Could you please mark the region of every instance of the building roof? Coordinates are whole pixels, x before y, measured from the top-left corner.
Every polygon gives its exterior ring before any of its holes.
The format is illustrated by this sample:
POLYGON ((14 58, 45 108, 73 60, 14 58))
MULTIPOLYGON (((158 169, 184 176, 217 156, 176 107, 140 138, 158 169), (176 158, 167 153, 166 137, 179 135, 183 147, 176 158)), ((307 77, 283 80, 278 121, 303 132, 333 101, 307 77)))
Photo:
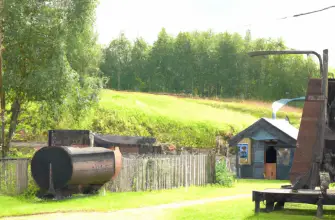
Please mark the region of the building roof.
POLYGON ((133 136, 124 136, 110 135, 94 134, 94 142, 95 146, 102 146, 100 147, 109 146, 116 145, 116 146, 121 144, 122 145, 143 145, 148 144, 150 145, 155 143, 157 139, 149 137, 133 136))
POLYGON ((229 144, 231 146, 236 146, 238 142, 245 138, 251 138, 257 140, 266 140, 277 139, 290 145, 295 146, 296 141, 298 136, 298 129, 293 126, 287 121, 283 119, 271 119, 263 117, 244 130, 239 133, 230 139, 229 144))
POLYGON ((51 146, 69 146, 75 144, 73 143, 84 145, 90 145, 90 134, 94 135, 94 146, 105 147, 124 145, 130 146, 145 145, 151 145, 155 143, 156 139, 151 137, 133 136, 125 136, 104 134, 100 134, 94 133, 89 130, 49 130, 48 145, 51 146))
POLYGON ((280 130, 296 140, 297 140, 299 130, 290 124, 287 120, 283 119, 278 119, 262 118, 263 119, 267 121, 269 123, 276 127, 280 130))

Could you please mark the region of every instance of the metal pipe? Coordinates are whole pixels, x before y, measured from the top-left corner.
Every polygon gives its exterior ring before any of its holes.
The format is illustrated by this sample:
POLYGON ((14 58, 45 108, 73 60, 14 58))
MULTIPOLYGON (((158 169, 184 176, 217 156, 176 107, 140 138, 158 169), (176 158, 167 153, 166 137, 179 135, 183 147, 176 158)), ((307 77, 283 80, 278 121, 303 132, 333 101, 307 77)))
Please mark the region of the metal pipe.
POLYGON ((328 95, 328 49, 324 49, 326 50, 323 50, 323 78, 322 76, 323 80, 322 82, 324 83, 322 87, 323 89, 323 93, 325 96, 326 99, 328 95))
POLYGON ((320 66, 320 75, 322 78, 323 68, 322 58, 320 54, 314 51, 304 50, 301 51, 297 50, 290 50, 274 51, 268 50, 270 51, 257 51, 249 52, 248 55, 252 57, 257 56, 275 55, 281 55, 298 54, 307 54, 305 55, 314 54, 318 58, 320 66))
POLYGON ((272 103, 272 118, 275 119, 276 119, 276 112, 285 105, 290 102, 295 101, 305 100, 305 99, 304 95, 303 97, 294 98, 290 99, 281 99, 276 101, 272 103))

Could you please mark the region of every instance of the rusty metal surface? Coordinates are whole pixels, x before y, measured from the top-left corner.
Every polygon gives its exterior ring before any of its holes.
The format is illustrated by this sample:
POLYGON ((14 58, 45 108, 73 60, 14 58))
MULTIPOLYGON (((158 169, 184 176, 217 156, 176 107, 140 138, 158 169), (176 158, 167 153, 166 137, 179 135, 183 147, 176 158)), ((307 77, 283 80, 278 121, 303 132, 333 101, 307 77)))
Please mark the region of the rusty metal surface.
POLYGON ((319 171, 324 168, 319 166, 322 164, 324 153, 324 149, 333 149, 333 142, 325 140, 335 140, 334 123, 334 107, 332 103, 335 98, 335 80, 329 80, 326 87, 328 91, 324 97, 322 94, 322 84, 321 79, 311 79, 309 82, 300 126, 297 143, 297 148, 295 153, 290 175, 291 184, 295 184, 298 178, 305 175, 304 180, 300 181, 300 187, 305 184, 312 188, 319 184, 319 171), (328 108, 327 112, 323 112, 322 109, 325 103, 323 98, 327 96, 327 104, 328 108), (329 118, 329 122, 328 127, 323 118, 323 114, 328 114, 329 118))
POLYGON ((66 147, 62 146, 54 147, 43 147, 36 152, 32 158, 31 167, 33 178, 41 189, 48 189, 49 187, 50 163, 52 166, 52 176, 53 184, 55 189, 60 189, 68 185, 87 185, 94 184, 101 185, 109 181, 115 173, 115 157, 114 152, 108 149, 96 147, 89 148, 66 147))
POLYGON ((117 147, 116 146, 114 150, 115 160, 115 170, 114 174, 112 178, 113 180, 116 179, 116 178, 119 174, 121 170, 122 166, 122 155, 119 148, 117 147))
POLYGON ((73 165, 73 174, 70 181, 69 180, 68 184, 73 185, 84 184, 103 184, 111 179, 114 174, 114 160, 113 160, 106 158, 107 159, 96 161, 97 160, 93 160, 74 162, 73 165))
POLYGON ((156 138, 137 136, 131 136, 109 135, 97 134, 91 133, 93 135, 90 137, 90 131, 88 130, 49 130, 48 137, 48 146, 69 146, 82 148, 90 146, 90 138, 92 139, 94 146, 108 148, 116 146, 120 147, 121 152, 135 153, 139 153, 139 148, 144 147, 151 147, 156 142, 156 138))
POLYGON ((97 147, 91 148, 82 148, 68 147, 72 158, 73 169, 73 173, 71 179, 67 184, 103 184, 111 179, 114 174, 115 170, 115 158, 114 151, 104 148, 97 147))
POLYGON ((48 146, 65 146, 78 145, 83 147, 91 145, 90 144, 90 139, 89 134, 90 136, 90 131, 88 130, 49 130, 48 133, 48 146))
MULTIPOLYGON (((291 170, 290 173, 290 177, 291 183, 295 183, 298 177, 309 172, 311 168, 313 156, 313 145, 315 145, 315 150, 321 150, 319 142, 317 142, 317 138, 318 122, 320 120, 321 112, 321 107, 323 104, 323 100, 306 100, 304 105, 300 127, 297 142, 297 147, 295 152, 291 170)), ((307 96, 321 96, 321 79, 310 79, 308 85, 307 96)))
POLYGON ((128 136, 112 135, 94 134, 94 142, 95 146, 102 147, 108 147, 106 148, 113 146, 126 147, 146 145, 152 146, 156 141, 156 139, 151 137, 133 136, 128 136))

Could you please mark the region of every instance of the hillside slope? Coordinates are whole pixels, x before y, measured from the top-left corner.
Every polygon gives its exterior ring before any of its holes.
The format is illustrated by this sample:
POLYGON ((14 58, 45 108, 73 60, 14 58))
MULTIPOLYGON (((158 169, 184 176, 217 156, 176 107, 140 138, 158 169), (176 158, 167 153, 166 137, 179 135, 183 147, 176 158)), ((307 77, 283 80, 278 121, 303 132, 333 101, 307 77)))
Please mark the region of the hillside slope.
MULTIPOLYGON (((218 101, 200 99, 182 98, 173 96, 131 92, 120 92, 109 90, 103 90, 98 110, 95 110, 87 120, 87 126, 94 131, 104 133, 123 135, 133 135, 152 136, 157 138, 159 142, 168 142, 183 146, 206 147, 211 147, 215 146, 215 136, 218 134, 224 135, 237 133, 250 125, 261 117, 271 117, 271 103, 254 102, 218 101)), ((288 115, 293 125, 297 127, 299 126, 301 114, 301 109, 286 107, 276 115, 279 119, 288 115)))

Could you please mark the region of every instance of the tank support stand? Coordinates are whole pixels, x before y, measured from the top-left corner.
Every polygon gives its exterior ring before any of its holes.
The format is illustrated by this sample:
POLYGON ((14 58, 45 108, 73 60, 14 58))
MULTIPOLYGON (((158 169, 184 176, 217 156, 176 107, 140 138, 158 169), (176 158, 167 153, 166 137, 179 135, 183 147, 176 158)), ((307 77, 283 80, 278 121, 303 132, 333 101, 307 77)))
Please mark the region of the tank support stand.
MULTIPOLYGON (((266 206, 265 211, 268 212, 276 211, 281 210, 284 208, 284 202, 277 202, 276 205, 274 201, 267 200, 266 202, 266 206)), ((256 214, 260 212, 260 199, 255 198, 257 199, 253 200, 255 201, 255 212, 256 214)))
POLYGON ((48 193, 54 195, 56 194, 56 192, 54 188, 53 178, 52 169, 52 165, 53 164, 49 163, 49 186, 48 193))
POLYGON ((260 196, 260 194, 253 191, 252 195, 252 199, 255 203, 255 212, 257 215, 260 211, 260 202, 262 199, 260 196))
POLYGON ((274 209, 275 211, 279 211, 284 209, 284 206, 285 202, 279 201, 278 201, 275 206, 274 209))
POLYGON ((255 200, 255 212, 257 215, 260 211, 260 200, 255 200))
POLYGON ((266 203, 266 212, 272 212, 274 208, 274 202, 272 201, 267 200, 266 203))

